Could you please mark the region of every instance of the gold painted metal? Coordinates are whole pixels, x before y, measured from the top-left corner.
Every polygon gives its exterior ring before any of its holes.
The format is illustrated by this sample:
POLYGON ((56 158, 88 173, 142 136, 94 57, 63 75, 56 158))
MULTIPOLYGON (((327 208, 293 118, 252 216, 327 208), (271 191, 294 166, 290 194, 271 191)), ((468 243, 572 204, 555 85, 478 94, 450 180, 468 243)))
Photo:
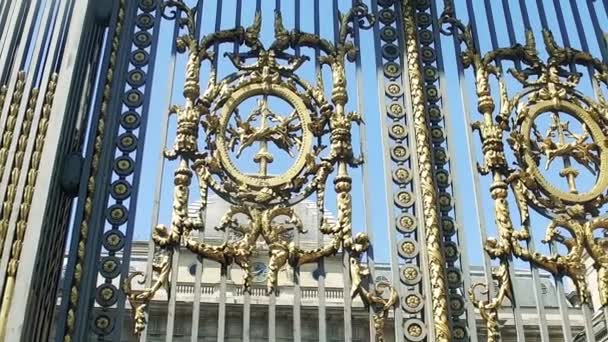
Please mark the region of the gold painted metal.
POLYGON ((438 190, 434 183, 434 173, 429 124, 425 107, 424 83, 417 39, 415 9, 414 0, 405 0, 403 4, 404 23, 407 64, 410 83, 410 90, 412 101, 416 151, 418 160, 418 168, 420 175, 420 187, 422 196, 421 200, 425 224, 426 246, 430 275, 432 310, 435 337, 435 341, 449 341, 451 337, 451 331, 449 326, 446 275, 445 274, 445 261, 442 252, 442 237, 438 207, 438 190))
POLYGON ((2 85, 4 86, 0 87, 0 108, 3 108, 6 97, 8 90, 7 86, 6 85, 2 85))
MULTIPOLYGON (((19 180, 29 133, 31 127, 39 89, 33 88, 30 93, 25 114, 19 135, 17 148, 10 175, 6 198, 2 210, 2 219, 0 223, 3 227, 3 243, 6 238, 8 231, 14 229, 9 226, 9 220, 13 210, 13 204, 16 193, 16 188, 19 180)), ((18 264, 18 261, 11 258, 7 266, 7 277, 0 307, 0 339, 4 339, 8 317, 8 313, 12 303, 12 295, 15 284, 15 277, 18 264)), ((13 242, 11 250, 11 257, 13 252, 20 251, 21 245, 21 240, 25 232, 17 227, 17 241, 13 242)), ((10 108, 11 112, 15 109, 15 116, 20 104, 14 104, 14 107, 10 108)), ((8 136, 12 136, 12 131, 8 136)), ((12 127, 15 125, 13 120, 12 127)), ((9 145, 11 140, 8 140, 9 145)))
MULTIPOLYGON (((0 339, 4 337, 8 315, 13 299, 16 276, 21 255, 23 241, 27 227, 29 213, 34 189, 40 164, 40 156, 43 147, 48 125, 48 121, 50 114, 56 88, 56 84, 58 75, 55 73, 50 77, 45 94, 40 119, 37 124, 35 140, 24 188, 16 225, 16 235, 11 247, 11 256, 8 264, 7 277, 6 283, 0 308, 0 339)), ((18 177, 22 164, 28 138, 31 127, 38 95, 38 90, 33 88, 26 112, 19 139, 12 176, 18 177)))
POLYGON ((275 12, 275 40, 267 50, 260 41, 261 15, 257 13, 251 26, 215 32, 197 41, 194 34, 194 12, 181 1, 166 1, 163 7, 177 7, 186 17, 179 19, 189 33, 177 40, 179 51, 189 53, 184 88, 185 106, 172 106, 169 113, 177 115, 177 133, 173 148, 165 152, 166 159, 179 160, 174 176, 173 212, 171 226, 158 225, 154 228, 153 239, 157 248, 154 269, 157 276, 152 287, 141 290, 133 289, 132 282, 143 273, 133 273, 122 286, 134 310, 134 333, 138 335, 146 326, 145 309, 158 290, 169 285, 173 250, 183 247, 203 258, 215 261, 225 266, 235 263, 245 271, 243 291, 250 291, 252 276, 250 260, 259 248, 255 245, 260 239, 265 242, 269 253, 268 295, 276 291, 278 271, 288 265, 292 267, 316 262, 323 257, 345 252, 350 262, 351 296, 360 295, 364 302, 373 307, 377 341, 383 341, 384 320, 397 301, 397 293, 389 283, 373 284, 368 271, 360 261, 360 256, 368 250, 369 240, 365 234, 352 235, 352 209, 350 168, 363 162, 354 156, 351 141, 351 125, 362 121, 359 114, 345 112, 348 96, 346 88, 345 59, 353 61, 358 51, 348 39, 353 25, 369 28, 374 19, 363 4, 357 4, 340 18, 338 40, 336 44, 309 33, 285 30, 280 12, 275 12), (337 219, 335 223, 323 222, 320 232, 332 237, 326 245, 314 250, 303 250, 288 238, 288 232, 295 229, 304 234, 306 230, 292 206, 316 192, 319 207, 325 207, 325 188, 329 175, 335 172, 334 188, 337 195, 337 219), (216 229, 235 232, 239 238, 227 241, 220 245, 211 245, 194 237, 192 232, 199 229, 187 214, 193 177, 196 177, 204 207, 208 188, 232 205, 216 229), (296 75, 298 69, 309 57, 289 55, 286 50, 291 47, 317 47, 324 53, 319 59, 319 64, 329 66, 332 72, 331 98, 326 98, 321 74, 317 74, 317 84, 313 85, 296 75), (199 73, 202 61, 208 60, 214 65, 217 57, 210 50, 214 45, 227 42, 248 46, 249 52, 227 55, 237 72, 218 81, 216 70, 212 67, 207 87, 201 95, 199 73), (278 157, 287 158, 292 162, 285 172, 273 173, 268 169, 278 157), (273 111, 272 104, 282 100, 293 110, 286 115, 273 111), (242 171, 243 162, 256 163, 257 172, 242 171), (249 113, 243 114, 243 103, 257 100, 249 113), (328 137, 331 145, 325 146, 320 143, 322 137, 328 137), (202 136, 204 148, 199 150, 202 136))
MULTIPOLYGON (((9 108, 5 127, 0 144, 0 176, 3 174, 6 167, 8 152, 11 143, 16 121, 24 90, 26 73, 24 71, 20 71, 17 76, 15 88, 9 108)), ((2 211, 0 222, 0 255, 4 248, 5 240, 9 229, 8 222, 14 198, 14 188, 17 184, 10 184, 6 191, 5 199, 2 206, 2 211)))
POLYGON ((103 139, 105 132, 105 126, 112 89, 114 74, 116 68, 117 56, 120 45, 120 37, 123 30, 125 15, 126 0, 120 0, 118 10, 116 25, 112 40, 108 70, 103 89, 103 93, 93 149, 91 164, 90 175, 87 181, 87 189, 82 220, 79 229, 79 240, 77 250, 77 256, 72 283, 70 286, 70 291, 67 316, 64 337, 64 342, 71 342, 75 326, 75 316, 79 298, 80 285, 84 264, 85 250, 89 234, 89 223, 91 219, 95 190, 97 186, 96 179, 99 168, 99 161, 103 147, 103 139))
POLYGON ((598 282, 603 305, 608 304, 608 286, 607 263, 608 241, 602 233, 608 226, 608 218, 604 215, 600 216, 599 209, 607 202, 606 191, 608 184, 608 104, 600 93, 594 100, 576 90, 582 75, 567 71, 570 65, 590 66, 598 83, 608 85, 608 66, 588 53, 571 48, 558 46, 549 30, 543 30, 543 39, 548 58, 545 62, 540 58, 532 32, 526 32, 526 44, 497 49, 482 55, 476 50, 470 28, 453 17, 452 7, 447 6, 441 20, 449 25, 448 34, 457 34, 466 47, 462 55, 463 65, 474 68, 479 111, 484 119, 472 125, 481 137, 484 162, 479 168, 480 173, 492 176, 493 181, 490 190, 494 205, 498 239, 491 238, 486 241, 485 250, 491 258, 499 260, 500 265, 493 275, 500 287, 495 298, 477 299, 477 295, 488 295, 488 284, 475 284, 469 292, 486 323, 489 341, 499 341, 498 310, 505 298, 511 297, 512 288, 509 275, 509 261, 513 256, 529 262, 559 277, 564 276, 571 278, 583 303, 591 302, 587 287, 585 260, 587 255, 594 261, 594 266, 598 271, 598 282), (529 251, 522 243, 530 240, 530 208, 551 219, 543 242, 552 245, 552 255, 529 251), (499 60, 520 61, 524 66, 522 70, 508 69, 515 80, 521 84, 523 90, 510 96, 507 92, 506 77, 498 64, 499 60), (555 164, 558 158, 564 163, 558 175, 567 183, 566 189, 558 187, 543 172, 555 164), (577 188, 577 178, 582 171, 595 176, 595 182, 588 191, 577 188), (507 200, 509 189, 514 195, 521 228, 516 231, 507 200), (490 88, 491 77, 498 81, 499 102, 498 111, 490 88), (548 128, 542 133, 538 123, 541 116, 549 118, 548 128), (516 162, 508 163, 504 147, 509 148, 516 162), (561 255, 555 246, 562 244, 568 253, 561 255), (572 127, 572 123, 582 126, 579 131, 572 127))

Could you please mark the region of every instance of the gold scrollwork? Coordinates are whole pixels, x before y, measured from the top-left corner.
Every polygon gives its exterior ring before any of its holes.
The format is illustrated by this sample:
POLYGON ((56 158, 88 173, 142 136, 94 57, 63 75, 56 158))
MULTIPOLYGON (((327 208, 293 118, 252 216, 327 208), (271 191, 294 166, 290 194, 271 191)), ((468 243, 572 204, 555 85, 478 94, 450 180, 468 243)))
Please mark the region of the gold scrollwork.
POLYGON ((607 218, 599 216, 599 209, 608 201, 605 192, 608 185, 608 161, 607 144, 608 106, 600 91, 594 100, 577 91, 582 75, 566 70, 569 65, 583 65, 593 70, 595 79, 599 84, 608 85, 608 66, 588 53, 571 48, 558 46, 549 30, 542 32, 548 58, 545 62, 538 55, 534 36, 531 31, 526 32, 526 44, 492 50, 482 55, 476 50, 471 29, 455 19, 449 0, 441 20, 450 26, 444 33, 457 35, 466 48, 461 57, 464 66, 474 68, 479 110, 484 120, 472 124, 481 137, 484 164, 478 168, 482 174, 490 174, 493 180, 490 190, 494 205, 498 239, 487 239, 485 248, 490 257, 499 260, 500 265, 493 275, 500 285, 496 297, 480 300, 476 298, 475 288, 483 288, 482 294, 488 295, 487 287, 491 284, 476 284, 470 290, 471 298, 486 322, 490 342, 499 340, 498 311, 505 297, 510 297, 511 289, 508 260, 514 256, 529 262, 559 277, 564 276, 571 278, 583 303, 589 303, 584 259, 588 254, 595 263, 602 300, 605 304, 608 293, 605 256, 608 246, 606 238, 594 235, 596 231, 606 229, 607 218), (531 251, 521 243, 530 241, 530 208, 551 219, 543 242, 551 245, 562 244, 568 252, 561 255, 555 247, 549 256, 531 251), (501 68, 500 60, 518 61, 524 68, 507 70, 521 85, 521 91, 510 96, 507 92, 506 77, 501 68), (555 185, 555 177, 548 178, 543 172, 561 158, 563 166, 558 173, 567 183, 565 189, 555 185), (519 214, 521 229, 515 230, 507 200, 509 188, 513 193, 519 214), (588 191, 577 187, 577 178, 583 170, 595 176, 595 182, 588 191), (490 81, 492 77, 498 81, 499 109, 495 111, 496 105, 490 89, 490 81), (510 167, 505 152, 506 145, 515 159, 514 168, 510 167), (540 116, 548 117, 545 131, 541 132, 540 116), (580 125, 580 132, 570 125, 580 125))
POLYGON ((153 270, 159 276, 151 288, 136 290, 131 287, 134 275, 122 286, 134 310, 136 335, 145 328, 145 309, 157 291, 170 280, 172 250, 184 247, 200 257, 225 265, 236 264, 245 271, 243 291, 249 291, 252 279, 251 258, 257 250, 256 241, 262 238, 266 243, 270 260, 267 290, 269 294, 276 291, 278 271, 288 264, 294 266, 316 262, 322 257, 334 255, 341 250, 349 256, 353 296, 358 295, 375 310, 374 320, 377 341, 382 341, 384 320, 397 301, 397 291, 388 283, 372 284, 367 269, 360 263, 360 257, 369 248, 369 238, 364 234, 352 235, 352 208, 350 168, 361 164, 361 159, 354 156, 351 140, 351 125, 362 121, 359 113, 347 113, 345 107, 348 100, 345 70, 345 60, 353 61, 357 52, 353 43, 348 40, 353 25, 369 28, 374 19, 361 2, 340 17, 338 40, 335 44, 310 33, 285 30, 280 12, 276 11, 274 20, 275 40, 267 50, 260 41, 261 15, 257 12, 250 28, 239 27, 210 34, 197 41, 194 32, 194 12, 181 1, 165 1, 162 7, 179 9, 182 15, 179 22, 189 32, 176 41, 180 50, 189 53, 184 88, 185 106, 171 106, 170 114, 177 114, 177 134, 173 148, 165 152, 166 158, 180 160, 174 179, 173 215, 170 229, 161 224, 155 227, 153 234, 154 243, 164 258, 153 270), (318 207, 324 207, 324 191, 329 175, 335 171, 334 187, 337 197, 337 219, 335 223, 323 222, 319 232, 332 237, 325 245, 313 250, 304 250, 288 239, 285 233, 290 230, 307 232, 292 206, 316 192, 318 207), (199 228, 188 215, 190 188, 193 176, 197 178, 203 204, 209 188, 232 205, 215 229, 236 232, 240 238, 216 246, 197 239, 190 233, 199 228), (248 52, 225 54, 238 71, 219 81, 213 62, 207 87, 201 94, 199 73, 202 61, 218 59, 209 48, 222 42, 248 46, 248 52), (319 64, 329 66, 332 72, 332 88, 330 100, 326 98, 321 74, 317 73, 317 84, 313 85, 297 75, 297 69, 310 59, 305 56, 292 56, 285 50, 296 47, 316 47, 324 53, 318 60, 319 64), (268 169, 278 155, 287 156, 292 162, 285 172, 273 173, 268 169), (271 107, 274 100, 281 100, 294 110, 286 115, 273 111, 271 107), (240 110, 244 101, 257 100, 251 111, 245 115, 240 110), (259 172, 242 171, 240 165, 253 161, 259 172), (321 137, 329 136, 330 146, 321 145, 321 137), (203 149, 199 151, 200 135, 204 136, 203 149))
POLYGON ((165 255, 159 257, 152 265, 153 272, 159 274, 152 287, 141 290, 132 290, 131 285, 136 277, 144 277, 139 283, 141 285, 145 284, 145 279, 143 272, 135 272, 131 274, 122 285, 123 291, 126 295, 129 302, 133 310, 134 332, 141 332, 145 327, 147 322, 146 320, 145 311, 150 300, 158 290, 162 287, 168 288, 169 277, 171 269, 170 266, 170 258, 165 255))

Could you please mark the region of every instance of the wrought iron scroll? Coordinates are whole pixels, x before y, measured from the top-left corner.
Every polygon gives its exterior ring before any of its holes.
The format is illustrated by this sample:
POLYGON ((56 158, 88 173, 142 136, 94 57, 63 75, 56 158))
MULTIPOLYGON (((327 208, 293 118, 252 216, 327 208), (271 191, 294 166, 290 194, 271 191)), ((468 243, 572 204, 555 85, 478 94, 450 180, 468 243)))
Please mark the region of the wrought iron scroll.
POLYGON ((482 54, 475 45, 471 29, 455 18, 451 2, 447 0, 442 18, 446 34, 455 34, 466 49, 461 56, 464 67, 473 69, 476 83, 477 108, 483 118, 471 127, 479 133, 483 154, 483 164, 478 167, 478 172, 492 178, 490 192, 493 202, 498 237, 485 241, 485 252, 500 263, 493 275, 499 286, 496 296, 491 298, 488 294, 489 284, 477 283, 469 289, 470 295, 486 323, 489 341, 500 340, 498 317, 499 310, 506 298, 512 299, 512 286, 509 274, 509 260, 515 257, 528 262, 559 277, 566 276, 573 281, 578 295, 583 303, 590 303, 586 274, 585 259, 590 256, 597 271, 602 306, 608 304, 608 284, 606 275, 608 243, 603 232, 608 226, 608 218, 600 213, 600 208, 607 203, 606 191, 608 184, 608 151, 607 144, 608 105, 600 90, 593 99, 579 90, 582 75, 569 70, 570 65, 581 65, 593 71, 591 77, 604 86, 608 85, 608 65, 586 52, 557 45, 550 30, 543 29, 542 36, 548 58, 543 60, 537 50, 536 39, 531 31, 526 32, 526 42, 506 48, 501 48, 482 54), (550 256, 530 251, 525 244, 530 239, 532 226, 530 220, 533 211, 550 219, 543 242, 553 246, 562 245, 565 253, 553 247, 550 256), (498 64, 501 59, 522 63, 522 69, 508 69, 513 81, 522 87, 516 94, 507 92, 507 77, 498 64), (559 161, 563 164, 558 174, 566 183, 561 189, 545 171, 559 161), (578 187, 577 178, 584 171, 595 175, 595 183, 585 190, 578 187), (507 198, 510 193, 514 196, 518 215, 518 222, 512 215, 507 198), (540 130, 538 121, 544 116, 550 119, 547 130, 540 130), (490 84, 495 81, 498 85, 497 93, 492 92, 490 84), (478 290, 489 297, 480 299, 478 290))
POLYGON ((352 297, 358 296, 375 310, 376 340, 382 341, 384 320, 398 299, 396 290, 387 282, 374 283, 360 259, 370 246, 368 236, 360 232, 353 237, 350 169, 363 162, 354 155, 351 140, 351 125, 362 123, 359 113, 344 111, 348 98, 344 63, 354 61, 357 51, 350 39, 354 24, 365 30, 375 21, 365 5, 359 3, 340 16, 338 38, 335 44, 313 34, 284 28, 279 10, 275 12, 274 24, 275 40, 266 48, 259 39, 262 18, 258 11, 251 26, 218 31, 197 40, 194 30, 196 13, 181 1, 164 1, 163 8, 179 9, 179 23, 187 33, 177 39, 178 50, 188 56, 183 92, 185 105, 172 107, 169 114, 177 117, 177 133, 173 147, 165 152, 165 158, 179 162, 175 171, 172 221, 170 227, 159 225, 154 228, 153 239, 157 249, 154 267, 156 278, 152 286, 143 290, 135 289, 132 284, 141 273, 133 273, 122 286, 133 308, 135 326, 134 333, 139 334, 146 325, 145 309, 158 289, 169 286, 173 253, 182 246, 202 258, 220 263, 224 268, 233 263, 245 270, 244 291, 250 291, 252 276, 250 260, 256 251, 256 240, 263 238, 269 250, 268 294, 273 294, 277 285, 277 273, 282 267, 316 263, 320 258, 341 252, 348 255, 352 297), (337 219, 335 223, 323 222, 320 232, 330 237, 328 244, 313 250, 302 249, 286 238, 286 231, 292 228, 304 233, 306 228, 291 206, 316 193, 318 208, 325 207, 325 188, 328 178, 333 174, 337 203, 337 219), (204 203, 208 188, 232 205, 216 229, 239 232, 240 238, 215 246, 195 238, 197 227, 188 215, 190 187, 195 176, 204 203), (329 98, 325 95, 323 75, 318 73, 315 85, 300 77, 297 72, 299 67, 309 61, 309 57, 292 55, 287 50, 296 47, 318 48, 322 53, 317 62, 331 70, 331 94, 329 98), (213 53, 213 46, 229 43, 247 47, 247 52, 225 54, 237 71, 218 81, 216 68, 219 56, 213 53), (290 156, 293 164, 282 174, 274 175, 269 172, 269 165, 276 159, 272 152, 290 156), (255 150, 252 160, 259 172, 246 174, 239 166, 244 161, 243 152, 255 150), (201 90, 199 77, 201 65, 205 60, 212 65, 207 87, 201 90), (289 115, 273 111, 271 99, 283 99, 293 110, 289 115), (238 111, 244 101, 257 98, 257 103, 249 114, 238 111), (321 144, 321 137, 329 137, 329 147, 321 144))

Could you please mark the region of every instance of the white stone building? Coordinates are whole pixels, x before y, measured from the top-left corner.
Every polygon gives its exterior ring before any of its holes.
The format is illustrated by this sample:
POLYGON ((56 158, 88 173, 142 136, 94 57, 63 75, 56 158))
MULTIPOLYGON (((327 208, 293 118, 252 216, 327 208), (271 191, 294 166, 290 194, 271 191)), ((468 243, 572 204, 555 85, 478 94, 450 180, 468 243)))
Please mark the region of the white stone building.
MULTIPOLYGON (((178 274, 175 321, 173 342, 191 341, 193 301, 195 297, 195 277, 198 261, 194 254, 185 249, 180 252, 178 274)), ((218 311, 222 282, 220 264, 205 259, 202 265, 202 281, 200 287, 200 315, 198 323, 198 341, 216 341, 218 329, 218 311)), ((324 259, 324 296, 328 341, 343 341, 344 290, 342 261, 340 255, 324 259)), ((266 292, 266 278, 268 257, 264 248, 264 242, 259 243, 260 252, 253 260, 254 279, 250 295, 250 342, 268 341, 268 329, 269 297, 266 292)), ((299 271, 300 308, 302 341, 307 342, 318 341, 318 308, 320 301, 319 277, 321 272, 317 264, 303 265, 299 271)), ((225 281, 226 309, 226 324, 225 341, 242 341, 244 308, 243 271, 236 264, 228 268, 225 281)), ((298 290, 294 281, 294 270, 288 265, 279 271, 278 288, 275 304, 276 330, 277 341, 292 341, 294 292, 298 290)), ((563 341, 556 289, 551 277, 541 276, 542 297, 547 322, 552 341, 563 341)), ((165 341, 166 331, 168 293, 164 290, 159 290, 149 308, 148 342, 165 341)), ((204 232, 204 240, 213 244, 221 244, 225 238, 238 239, 234 234, 226 236, 223 232, 214 229, 228 207, 228 203, 211 196, 206 216, 208 225, 204 232)), ((538 317, 535 298, 531 290, 518 295, 519 305, 526 328, 526 341, 540 341, 537 325, 538 317)), ((369 341, 369 313, 359 298, 354 299, 352 309, 353 341, 369 341)), ((146 272, 148 261, 149 241, 134 241, 130 265, 131 272, 146 272)), ((316 227, 319 213, 314 203, 304 201, 296 206, 296 210, 306 227, 316 227)), ((513 325, 512 313, 507 302, 499 315, 502 327, 501 332, 504 341, 515 340, 515 330, 508 327, 513 325)), ((568 311, 573 332, 582 331, 584 322, 581 310, 568 302, 568 311)), ((298 236, 300 246, 312 249, 318 247, 320 238, 316 229, 309 229, 308 233, 298 236)), ((517 271, 518 289, 531 289, 534 284, 529 270, 517 271)), ((376 263, 375 280, 387 280, 391 278, 390 264, 376 263)), ((129 313, 125 318, 124 323, 128 329, 124 329, 123 341, 137 341, 130 333, 132 322, 129 313)), ((485 279, 481 268, 472 266, 470 283, 481 282, 485 279)), ((388 342, 394 340, 392 314, 386 325, 385 334, 388 342)), ((477 312, 477 334, 483 339, 485 333, 483 321, 477 312)), ((191 216, 195 218, 198 214, 196 205, 191 205, 191 216)), ((327 220, 332 220, 331 215, 326 214, 327 220)))

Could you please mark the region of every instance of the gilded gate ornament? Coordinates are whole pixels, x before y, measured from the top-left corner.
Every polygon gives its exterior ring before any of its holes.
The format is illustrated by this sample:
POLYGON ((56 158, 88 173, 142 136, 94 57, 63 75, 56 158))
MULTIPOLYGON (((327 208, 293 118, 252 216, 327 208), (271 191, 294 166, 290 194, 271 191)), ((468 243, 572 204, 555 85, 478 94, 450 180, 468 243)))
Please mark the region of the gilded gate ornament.
POLYGON ((281 13, 277 11, 274 19, 275 39, 268 49, 260 42, 261 16, 258 12, 251 26, 215 32, 196 41, 194 31, 194 12, 181 1, 165 1, 163 7, 178 9, 183 16, 176 19, 188 33, 177 40, 179 51, 188 53, 184 89, 184 107, 172 106, 169 113, 177 115, 177 133, 173 148, 165 152, 165 158, 179 161, 174 176, 173 212, 171 226, 158 225, 154 228, 153 239, 157 248, 154 271, 157 275, 152 288, 135 291, 130 285, 140 273, 133 273, 122 286, 134 310, 135 334, 139 334, 146 326, 145 309, 157 290, 170 285, 172 251, 182 246, 201 257, 224 265, 235 264, 245 270, 244 291, 249 291, 252 279, 251 257, 257 252, 256 242, 263 238, 269 251, 268 295, 276 291, 278 271, 288 264, 292 267, 314 262, 341 251, 349 256, 353 296, 360 295, 364 302, 373 307, 377 341, 382 341, 384 320, 397 301, 397 293, 389 283, 373 284, 368 271, 359 259, 369 248, 369 238, 364 234, 352 235, 352 209, 350 168, 358 166, 362 161, 354 155, 351 140, 351 124, 361 124, 361 115, 344 110, 348 99, 345 70, 346 60, 353 61, 358 51, 349 39, 354 25, 367 29, 375 19, 361 2, 340 16, 338 42, 333 43, 313 34, 288 30, 283 26, 281 13), (335 223, 323 222, 319 232, 332 237, 326 245, 314 250, 304 250, 288 239, 286 232, 292 230, 307 231, 291 206, 316 193, 318 207, 325 207, 324 191, 328 178, 333 174, 337 202, 337 219, 335 223), (190 187, 195 176, 204 206, 208 188, 232 205, 216 229, 238 233, 239 238, 215 246, 199 240, 192 233, 199 229, 188 215, 190 187), (315 85, 297 75, 298 69, 310 58, 288 54, 287 49, 297 47, 318 48, 322 53, 317 62, 331 69, 331 97, 326 98, 322 73, 318 73, 315 85), (220 80, 217 79, 217 57, 212 48, 222 42, 248 46, 248 52, 225 54, 237 71, 220 80), (212 66, 206 89, 201 90, 199 78, 202 61, 209 61, 212 66), (272 172, 271 167, 277 158, 288 159, 291 163, 283 172, 272 172), (275 109, 276 102, 292 109, 287 114, 275 109), (252 163, 256 171, 244 170, 243 165, 252 163), (321 144, 324 137, 329 137, 329 147, 321 144))
POLYGON ((475 284, 469 291, 473 302, 486 322, 489 342, 500 340, 498 311, 506 297, 512 299, 512 288, 509 272, 509 261, 513 256, 529 262, 559 277, 566 276, 572 279, 582 303, 591 302, 587 287, 585 257, 590 256, 598 273, 598 281, 603 305, 607 304, 608 282, 606 255, 608 244, 603 233, 608 226, 608 218, 598 211, 607 202, 606 191, 608 184, 608 104, 599 90, 594 100, 579 90, 582 74, 569 71, 568 67, 575 64, 590 68, 594 74, 589 76, 600 85, 608 86, 608 66, 588 53, 571 48, 558 46, 549 30, 543 30, 542 34, 548 60, 541 59, 536 47, 535 37, 531 31, 526 32, 526 43, 481 54, 475 47, 472 30, 454 17, 452 3, 448 2, 442 20, 447 26, 446 34, 457 34, 466 49, 460 57, 464 66, 475 71, 478 111, 484 118, 472 125, 481 137, 484 164, 479 166, 479 173, 492 176, 490 192, 493 199, 498 239, 489 238, 484 247, 491 258, 499 260, 500 264, 492 273, 499 287, 495 298, 479 299, 479 295, 489 295, 488 287, 492 284, 475 284), (550 219, 543 242, 552 246, 550 256, 530 251, 524 243, 531 239, 531 210, 550 219), (510 95, 507 90, 507 77, 501 68, 500 60, 518 61, 524 66, 519 69, 509 69, 508 73, 521 85, 521 91, 510 95), (507 198, 509 191, 514 195, 519 221, 515 223, 507 198), (580 180, 580 174, 586 172, 595 182, 589 186, 580 180), (498 94, 493 94, 489 86, 493 78, 498 82, 498 94), (566 254, 560 253, 555 245, 564 245, 566 254))
POLYGON ((416 150, 418 161, 418 171, 420 175, 420 188, 425 228, 426 244, 431 292, 432 311, 435 339, 437 341, 446 342, 452 340, 448 311, 447 284, 440 217, 440 213, 438 209, 439 195, 434 180, 433 153, 430 143, 431 135, 426 107, 425 94, 420 54, 416 29, 416 22, 415 1, 402 1, 404 17, 404 31, 407 48, 407 58, 412 106, 413 121, 416 143, 416 150))

